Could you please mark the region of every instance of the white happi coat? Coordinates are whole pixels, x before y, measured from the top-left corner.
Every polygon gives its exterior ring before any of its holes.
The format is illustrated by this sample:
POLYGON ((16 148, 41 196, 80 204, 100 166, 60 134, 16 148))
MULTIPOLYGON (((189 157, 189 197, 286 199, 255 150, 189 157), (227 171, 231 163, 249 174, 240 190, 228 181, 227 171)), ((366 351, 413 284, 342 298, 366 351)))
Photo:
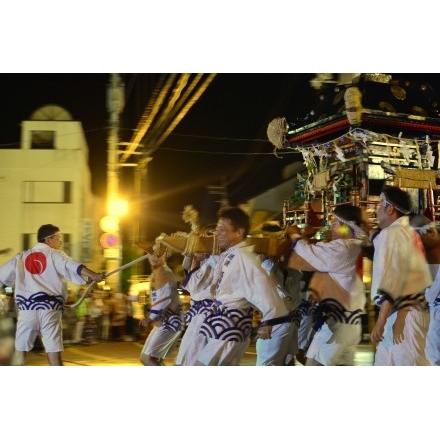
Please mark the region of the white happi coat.
POLYGON ((433 282, 426 259, 423 246, 420 237, 409 224, 407 215, 399 218, 378 234, 374 240, 374 252, 371 293, 372 300, 377 304, 380 299, 380 290, 390 294, 393 300, 422 292, 433 282))
POLYGON ((315 244, 310 244, 302 240, 297 242, 289 260, 289 267, 302 270, 313 270, 314 272, 308 287, 314 294, 315 299, 324 312, 325 323, 313 323, 319 331, 313 332, 313 338, 306 355, 308 358, 315 359, 320 365, 353 365, 356 345, 361 341, 362 331, 361 318, 366 302, 366 296, 363 282, 357 268, 357 262, 361 249, 361 241, 357 239, 336 239, 329 242, 319 242, 315 244))
POLYGON ((201 328, 200 333, 207 338, 206 344, 198 356, 198 365, 238 365, 249 343, 252 326, 252 310, 254 306, 262 312, 262 321, 287 315, 288 311, 278 293, 276 288, 276 284, 263 269, 257 255, 253 252, 253 246, 248 246, 244 241, 237 245, 228 249, 221 254, 215 269, 214 280, 215 304, 201 328))
POLYGON ((66 280, 79 285, 87 284, 85 279, 80 274, 83 264, 71 258, 63 251, 54 249, 43 243, 36 243, 31 249, 21 252, 0 267, 0 281, 5 285, 14 286, 15 294, 15 302, 20 310, 47 309, 58 309, 65 303, 68 294, 66 280))
POLYGON ((374 251, 371 298, 379 306, 384 297, 384 293, 389 295, 394 302, 393 309, 386 322, 382 341, 377 344, 374 365, 425 365, 429 364, 425 354, 426 336, 429 325, 429 314, 424 293, 426 288, 433 282, 425 256, 423 245, 419 236, 409 224, 407 215, 399 218, 378 234, 374 240, 374 251), (397 314, 396 310, 407 307, 408 311, 405 319, 404 336, 403 341, 398 344, 393 344, 393 327, 397 314))
POLYGON ((336 239, 329 242, 319 242, 315 244, 310 244, 300 239, 296 244, 289 261, 289 267, 301 270, 315 271, 309 284, 309 289, 315 291, 319 296, 319 302, 328 299, 336 300, 340 304, 348 311, 353 311, 358 309, 363 310, 366 303, 365 288, 362 280, 357 270, 356 262, 360 252, 361 241, 357 239, 336 239))
POLYGON ((254 247, 242 242, 236 247, 229 249, 222 254, 223 262, 219 258, 220 268, 217 265, 216 270, 220 269, 220 276, 215 287, 215 299, 217 303, 229 308, 236 309, 246 309, 253 306, 258 308, 262 314, 262 321, 286 315, 287 310, 277 291, 276 284, 268 275, 262 267, 257 255, 253 251, 254 247))
POLYGON ((287 271, 287 275, 285 278, 283 272, 273 259, 267 258, 262 263, 262 268, 277 282, 277 289, 280 296, 284 301, 289 312, 295 310, 301 303, 302 298, 301 295, 301 283, 302 275, 300 271, 295 270, 288 268, 287 271))

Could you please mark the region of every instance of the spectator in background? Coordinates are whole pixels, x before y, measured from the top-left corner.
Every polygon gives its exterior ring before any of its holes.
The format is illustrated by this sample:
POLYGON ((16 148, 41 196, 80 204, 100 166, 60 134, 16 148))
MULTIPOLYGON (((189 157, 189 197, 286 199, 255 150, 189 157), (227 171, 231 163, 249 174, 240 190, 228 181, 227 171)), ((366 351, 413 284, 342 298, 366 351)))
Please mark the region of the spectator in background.
POLYGON ((14 308, 12 297, 1 292, 0 293, 0 366, 7 366, 11 365, 12 359, 14 352, 15 326, 15 315, 12 310, 14 308))
POLYGON ((89 310, 90 314, 94 317, 97 327, 97 334, 96 336, 97 340, 101 339, 102 331, 103 316, 102 316, 104 304, 104 296, 103 291, 97 289, 92 292, 92 296, 90 297, 89 310))
POLYGON ((63 328, 64 344, 71 344, 74 339, 74 335, 76 323, 76 309, 69 306, 77 302, 75 298, 76 294, 71 291, 69 291, 67 299, 65 303, 67 307, 64 308, 62 317, 63 323, 63 328))
POLYGON ((4 315, 0 315, 0 366, 7 366, 11 365, 12 360, 14 352, 14 344, 15 328, 13 320, 10 316, 4 315))
POLYGON ((32 349, 37 336, 40 332, 50 366, 62 366, 61 354, 63 350, 62 317, 62 310, 67 297, 67 290, 66 281, 81 285, 86 284, 89 279, 98 282, 105 279, 105 274, 94 272, 79 262, 72 259, 61 250, 62 241, 59 227, 49 224, 45 224, 39 228, 37 233, 38 243, 28 250, 20 252, 0 267, 0 281, 7 286, 14 286, 15 294, 15 300, 18 310, 15 346, 14 365, 24 365, 27 353, 32 349))
MULTIPOLYGON (((72 344, 80 344, 83 340, 83 331, 87 314, 88 314, 87 307, 87 301, 85 298, 74 310, 76 319, 73 337, 72 344)), ((79 289, 76 300, 79 300, 83 293, 85 289, 79 289)))
POLYGON ((138 327, 139 329, 138 323, 135 328, 135 322, 133 306, 132 302, 127 299, 126 300, 126 319, 125 336, 126 334, 125 340, 136 340, 137 338, 137 334, 136 334, 138 327))
POLYGON ((84 344, 87 345, 92 345, 97 343, 97 326, 96 321, 94 317, 90 315, 86 315, 83 333, 84 338, 84 344))
POLYGON ((110 296, 107 292, 103 294, 103 302, 101 310, 102 315, 101 326, 101 331, 99 335, 100 339, 104 341, 108 341, 110 336, 110 319, 111 311, 110 296))
POLYGON ((110 317, 111 337, 112 341, 121 341, 125 333, 127 310, 126 299, 124 294, 120 292, 113 293, 110 301, 111 309, 110 317))
POLYGON ((371 293, 371 298, 380 310, 370 337, 376 345, 374 366, 403 366, 430 365, 425 354, 426 336, 430 319, 424 290, 433 282, 425 256, 423 245, 419 236, 410 225, 408 216, 411 212, 411 199, 407 192, 397 187, 388 186, 383 188, 376 214, 381 232, 373 239, 374 250, 371 293))

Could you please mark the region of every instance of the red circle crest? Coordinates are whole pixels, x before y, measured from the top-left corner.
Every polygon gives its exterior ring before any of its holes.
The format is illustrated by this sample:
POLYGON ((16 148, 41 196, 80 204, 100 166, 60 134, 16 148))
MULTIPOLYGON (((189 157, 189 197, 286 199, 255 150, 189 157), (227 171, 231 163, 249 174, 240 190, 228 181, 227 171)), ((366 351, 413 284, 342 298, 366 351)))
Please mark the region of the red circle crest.
POLYGON ((25 260, 25 266, 26 270, 35 275, 35 274, 39 274, 43 273, 46 268, 47 264, 46 258, 44 254, 40 252, 34 252, 27 256, 25 260))

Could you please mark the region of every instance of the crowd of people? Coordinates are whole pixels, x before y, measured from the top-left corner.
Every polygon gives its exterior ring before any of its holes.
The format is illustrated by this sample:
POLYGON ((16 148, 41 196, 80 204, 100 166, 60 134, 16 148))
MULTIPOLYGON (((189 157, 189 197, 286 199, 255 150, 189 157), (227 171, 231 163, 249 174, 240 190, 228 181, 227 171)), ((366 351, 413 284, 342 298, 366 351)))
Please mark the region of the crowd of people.
MULTIPOLYGON (((146 366, 162 366, 164 359, 180 340, 174 366, 238 366, 253 337, 256 341, 256 366, 285 366, 302 364, 306 366, 354 366, 355 351, 362 338, 362 319, 369 301, 374 304, 377 312, 370 339, 375 346, 374 366, 440 365, 439 291, 440 237, 436 223, 425 216, 413 214, 410 193, 395 186, 384 186, 376 212, 378 228, 373 230, 366 222, 362 208, 350 205, 339 205, 332 211, 330 236, 325 240, 313 240, 297 225, 288 225, 283 232, 291 241, 291 247, 284 254, 276 256, 257 254, 247 240, 250 228, 250 217, 239 207, 226 207, 219 211, 215 234, 220 254, 196 253, 184 259, 185 278, 181 287, 191 295, 190 309, 184 312, 178 292, 176 277, 163 254, 156 253, 149 256, 151 279, 150 303, 144 319, 139 322, 139 328, 151 327, 140 354, 140 362, 146 366), (364 254, 372 259, 372 289, 367 293, 362 277, 362 263, 364 254)), ((79 297, 69 298, 61 279, 82 285, 91 280, 102 281, 106 276, 70 258, 60 250, 59 228, 44 224, 38 232, 38 244, 31 250, 20 253, 0 267, 0 281, 5 285, 14 285, 17 320, 13 365, 24 365, 26 354, 34 345, 36 336, 40 334, 50 365, 62 365, 63 342, 93 344, 100 340, 118 339, 134 331, 128 303, 123 294, 106 295, 94 290, 77 308, 64 307, 79 297)))
POLYGON ((125 339, 132 339, 136 337, 138 330, 134 325, 132 318, 131 303, 123 293, 97 289, 91 291, 77 307, 69 307, 73 304, 81 297, 84 289, 79 289, 77 293, 69 298, 64 309, 62 320, 63 326, 64 344, 69 345, 79 344, 90 345, 103 341, 121 341, 125 339))

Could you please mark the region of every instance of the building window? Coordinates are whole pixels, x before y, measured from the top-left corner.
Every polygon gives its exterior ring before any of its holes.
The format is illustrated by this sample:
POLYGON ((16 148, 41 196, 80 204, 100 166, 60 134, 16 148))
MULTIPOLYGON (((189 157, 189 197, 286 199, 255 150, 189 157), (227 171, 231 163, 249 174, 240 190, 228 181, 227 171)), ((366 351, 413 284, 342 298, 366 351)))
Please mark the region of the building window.
POLYGON ((71 255, 71 234, 62 233, 64 232, 62 231, 61 230, 63 245, 62 243, 62 248, 61 248, 66 254, 71 255))
POLYGON ((25 250, 30 249, 37 241, 37 234, 35 233, 33 234, 23 234, 23 236, 22 249, 25 250))
POLYGON ((72 194, 72 182, 68 181, 23 181, 23 203, 71 203, 72 199, 71 192, 72 194))
POLYGON ((55 149, 55 131, 43 131, 39 130, 37 131, 31 131, 31 149, 55 149))
MULTIPOLYGON (((23 248, 21 249, 26 250, 32 248, 37 242, 37 233, 32 233, 28 234, 23 234, 22 239, 22 244, 23 248)), ((63 242, 61 250, 63 250, 66 254, 70 255, 71 251, 71 234, 67 234, 60 230, 63 242)))

